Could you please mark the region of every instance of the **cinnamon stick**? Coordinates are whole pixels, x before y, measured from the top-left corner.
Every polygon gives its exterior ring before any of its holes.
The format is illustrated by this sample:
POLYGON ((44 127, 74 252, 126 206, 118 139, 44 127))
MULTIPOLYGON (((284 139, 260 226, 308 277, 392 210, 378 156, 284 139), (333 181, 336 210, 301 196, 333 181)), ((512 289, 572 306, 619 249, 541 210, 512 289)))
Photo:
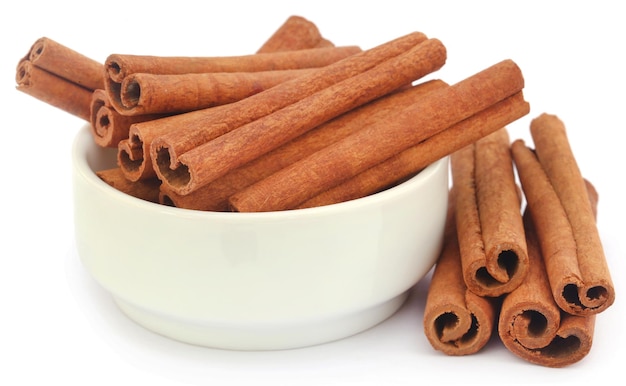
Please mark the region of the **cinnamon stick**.
POLYGON ((529 104, 524 99, 521 91, 505 99, 425 140, 333 187, 301 203, 297 208, 306 208, 332 204, 360 198, 386 189, 414 175, 433 162, 458 150, 503 127, 527 114, 530 109, 529 104))
POLYGON ((346 113, 330 121, 315 128, 301 136, 278 148, 240 167, 193 192, 185 195, 180 195, 168 189, 166 185, 161 186, 161 202, 167 205, 190 209, 217 211, 229 211, 228 199, 232 194, 313 153, 363 128, 375 123, 378 119, 385 119, 388 114, 393 114, 412 103, 418 98, 425 97, 430 91, 447 86, 442 80, 430 80, 400 91, 389 94, 367 104, 346 113))
POLYGON ((41 37, 34 42, 29 51, 22 60, 28 60, 35 66, 66 80, 90 90, 100 89, 104 88, 104 81, 103 64, 84 55, 56 41, 46 37, 41 37))
MULTIPOLYGON (((133 123, 143 122, 173 115, 169 112, 161 113, 153 111, 161 109, 168 111, 181 110, 180 106, 174 109, 173 107, 161 108, 153 106, 146 107, 145 102, 141 103, 141 99, 146 99, 147 93, 151 102, 171 103, 171 96, 169 92, 165 95, 161 94, 159 98, 154 98, 157 93, 154 89, 145 90, 145 82, 142 87, 138 81, 136 90, 132 93, 138 100, 133 102, 124 102, 123 106, 130 105, 128 114, 124 115, 120 114, 111 103, 108 94, 105 90, 95 90, 92 96, 90 112, 91 118, 92 133, 96 142, 102 147, 117 147, 120 141, 128 138, 130 127, 133 123), (141 107, 131 107, 137 104, 141 107)), ((285 24, 292 36, 287 36, 281 33, 273 35, 268 41, 268 45, 264 51, 269 52, 280 47, 288 48, 293 43, 300 30, 303 38, 311 32, 304 32, 305 27, 310 30, 311 26, 306 27, 306 23, 299 22, 296 17, 293 20, 289 19, 285 24)), ((147 74, 133 74, 125 81, 133 84, 132 79, 139 77, 153 77, 157 75, 147 74)), ((316 46, 306 46, 311 42, 306 39, 297 44, 299 49, 313 48, 316 46)), ((272 72, 299 74, 308 70, 285 70, 272 72)), ((180 84, 170 84, 170 90, 174 90, 180 95, 180 84)), ((182 110, 191 110, 200 106, 196 104, 191 106, 183 106, 182 110)), ((178 79, 178 75, 158 75, 173 79, 178 79)), ((134 99, 123 93, 121 100, 134 99)), ((121 85, 121 90, 127 90, 129 86, 121 85)), ((194 76, 199 74, 186 74, 182 76, 194 76)), ((100 71, 102 79, 104 79, 103 71, 100 71)), ((223 83, 217 83, 223 88, 223 83)), ((156 85, 163 87, 163 83, 156 85)), ((221 76, 229 73, 220 73, 221 76)))
POLYGON ((126 77, 137 73, 156 74, 165 75, 234 72, 249 72, 279 70, 287 70, 322 67, 362 51, 358 46, 350 46, 336 47, 332 46, 299 50, 236 56, 212 57, 171 57, 121 54, 112 54, 105 60, 105 88, 113 105, 120 113, 125 114, 125 109, 121 100, 122 83, 126 77))
POLYGON ((89 122, 90 116, 90 103, 92 92, 84 87, 53 74, 34 65, 29 61, 23 59, 18 66, 16 74, 16 80, 17 84, 16 89, 29 95, 41 101, 84 120, 89 122))
MULTIPOLYGON (((189 113, 174 115, 156 119, 133 123, 129 128, 128 138, 122 140, 118 143, 117 162, 125 176, 132 181, 137 181, 142 179, 159 178, 152 163, 150 143, 155 139, 165 130, 176 129, 168 123, 173 122, 180 123, 177 118, 187 114, 193 114, 199 112, 206 113, 209 109, 216 116, 224 116, 228 112, 232 110, 231 104, 217 106, 207 109, 193 111, 189 113)), ((180 131, 185 129, 181 126, 180 131)))
POLYGON ((534 151, 527 147, 522 140, 516 140, 512 145, 512 152, 529 209, 534 221, 553 295, 560 308, 571 314, 583 316, 602 312, 614 303, 615 292, 593 214, 593 210, 589 202, 585 184, 569 143, 563 122, 555 115, 543 114, 531 121, 531 132, 535 145, 534 151))
MULTIPOLYGON (((498 332, 501 340, 507 349, 517 356, 531 363, 549 367, 564 367, 582 360, 591 350, 595 325, 595 314, 583 316, 572 315, 561 310, 554 300, 537 233, 530 213, 527 209, 524 218, 525 222, 530 268, 527 276, 520 286, 504 297, 498 323, 498 332)), ((590 201, 595 210, 597 203, 597 191, 588 181, 587 186, 590 201)))
POLYGON ((332 42, 322 36, 318 28, 314 23, 303 17, 296 15, 292 15, 270 36, 258 50, 257 53, 285 51, 319 47, 335 46, 332 42))
POLYGON ((522 90, 524 83, 523 77, 517 65, 512 60, 504 60, 451 86, 431 92, 428 97, 421 99, 383 123, 367 127, 332 145, 327 147, 255 184, 232 196, 230 200, 233 209, 239 211, 267 211, 291 209, 314 196, 368 169, 449 127, 522 90))
POLYGON ((137 198, 155 203, 159 203, 159 191, 160 181, 155 178, 142 180, 137 182, 129 181, 125 176, 119 167, 106 169, 97 171, 96 175, 109 185, 114 188, 122 192, 137 198))
MULTIPOLYGON (((160 178, 165 179, 162 175, 167 175, 169 179, 180 178, 175 175, 180 174, 185 178, 184 168, 173 170, 179 167, 178 156, 234 129, 271 113, 338 82, 365 71, 386 60, 397 55, 426 40, 426 36, 419 32, 414 32, 372 48, 322 68, 312 74, 284 82, 270 89, 254 95, 232 104, 194 111, 168 118, 132 125, 129 147, 133 149, 143 148, 143 158, 133 163, 130 167, 135 167, 136 163, 142 162, 139 168, 145 171, 145 175, 151 175, 153 169, 159 169, 160 178)), ((131 157, 122 154, 122 159, 131 157)), ((122 164, 123 169, 127 168, 122 164)))
POLYGON ((179 156, 178 159, 182 166, 178 168, 186 174, 184 180, 178 175, 172 179, 171 174, 161 173, 160 177, 173 190, 181 194, 192 192, 244 164, 276 148, 319 125, 354 108, 407 85, 439 69, 445 63, 446 49, 438 39, 428 39, 406 52, 384 62, 369 70, 346 79, 298 101, 271 114, 242 126, 179 156))
MULTIPOLYGON (((273 87, 271 91, 267 90, 258 99, 253 96, 241 100, 237 103, 212 107, 166 117, 159 119, 150 119, 130 125, 127 138, 118 143, 118 163, 127 178, 133 181, 157 176, 153 167, 151 152, 151 144, 154 139, 171 131, 185 139, 184 145, 196 141, 205 142, 239 125, 251 121, 262 115, 267 114, 267 108, 279 108, 306 93, 315 91, 317 87, 324 87, 326 81, 331 81, 330 75, 326 79, 312 73, 306 76, 300 77, 283 83, 290 83, 287 87, 273 87), (291 93, 285 97, 286 91, 291 93)), ((121 103, 121 83, 114 77, 107 82, 109 100, 117 112, 124 109, 121 103)), ((126 76, 126 72, 132 73, 133 68, 124 70, 120 66, 118 75, 121 82, 126 76)), ((320 70, 321 75, 328 75, 327 70, 320 70)), ((214 69, 222 72, 225 68, 219 67, 214 69)), ((347 47, 351 50, 357 47, 347 47)), ((227 57, 228 60, 237 57, 227 57)))
POLYGON ((168 114, 181 113, 231 103, 250 96, 296 77, 308 74, 316 69, 281 70, 248 72, 184 74, 155 74, 137 73, 127 76, 122 82, 120 89, 120 104, 116 107, 124 115, 132 116, 150 114, 168 114))
POLYGON ((90 104, 90 130, 96 144, 102 147, 118 147, 119 142, 128 138, 130 126, 134 123, 161 118, 163 114, 151 114, 132 116, 127 116, 119 114, 110 103, 108 95, 104 89, 98 89, 93 91, 90 104))
MULTIPOLYGON (((281 26, 263 45, 256 53, 264 53, 305 49, 309 48, 334 47, 333 43, 322 37, 316 25, 300 16, 291 16, 281 26)), ((244 183, 245 179, 231 178, 228 182, 220 184, 210 189, 204 189, 196 194, 185 196, 178 195, 174 192, 168 192, 163 188, 160 193, 160 202, 167 205, 190 209, 209 210, 215 210, 226 209, 224 199, 216 198, 225 192, 229 194, 229 189, 244 183)), ((146 169, 152 170, 152 164, 147 162, 137 165, 135 176, 146 174, 142 171, 146 169)), ((299 70, 283 70, 293 73, 297 72, 301 75, 309 70, 303 69, 299 70)), ((141 132, 135 131, 135 138, 142 138, 141 132)), ((255 175, 245 172, 241 175, 255 175)), ((128 142, 126 146, 132 146, 128 142)), ((268 165, 275 163, 270 161, 268 165)), ((149 155, 146 159, 150 159, 149 155)))
POLYGON ((16 89, 57 108, 87 121, 90 119, 90 108, 91 92, 95 89, 104 87, 103 65, 96 61, 47 37, 42 37, 35 41, 27 53, 18 63, 16 70, 16 89))
POLYGON ((509 292, 517 287, 523 280, 528 270, 528 259, 521 210, 521 199, 515 179, 508 132, 503 128, 452 154, 451 159, 451 168, 453 180, 459 187, 457 207, 457 223, 464 275, 467 287, 477 295, 496 297, 509 292))
POLYGON ((449 355, 457 356, 474 354, 481 350, 492 337, 499 305, 496 299, 478 296, 467 288, 464 281, 456 224, 456 185, 450 189, 449 202, 444 235, 442 251, 436 263, 428 290, 424 312, 423 322, 425 335, 433 348, 449 355))
POLYGON ((173 56, 158 56, 119 54, 112 54, 105 60, 105 84, 110 81, 121 82, 125 77, 135 73, 170 74, 236 72, 247 72, 277 70, 285 70, 307 68, 316 68, 323 67, 362 51, 358 46, 346 46, 336 47, 309 48, 306 49, 235 56, 187 57, 173 56))

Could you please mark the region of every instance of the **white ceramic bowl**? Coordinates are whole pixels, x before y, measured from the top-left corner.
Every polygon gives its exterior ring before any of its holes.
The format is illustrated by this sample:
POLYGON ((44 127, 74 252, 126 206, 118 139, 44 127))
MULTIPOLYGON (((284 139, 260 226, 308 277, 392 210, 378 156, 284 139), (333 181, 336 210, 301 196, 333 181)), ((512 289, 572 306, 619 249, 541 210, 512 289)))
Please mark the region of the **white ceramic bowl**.
POLYGON ((236 350, 266 350, 302 347, 344 338, 374 326, 392 315, 404 302, 408 292, 432 267, 441 249, 448 191, 448 158, 436 162, 408 181, 383 192, 360 199, 324 207, 278 212, 254 213, 217 213, 176 208, 140 200, 115 190, 97 177, 94 171, 115 165, 115 150, 99 148, 93 141, 87 126, 78 133, 73 146, 73 171, 76 239, 78 255, 88 271, 111 295, 124 313, 142 326, 170 338, 197 345, 236 350))

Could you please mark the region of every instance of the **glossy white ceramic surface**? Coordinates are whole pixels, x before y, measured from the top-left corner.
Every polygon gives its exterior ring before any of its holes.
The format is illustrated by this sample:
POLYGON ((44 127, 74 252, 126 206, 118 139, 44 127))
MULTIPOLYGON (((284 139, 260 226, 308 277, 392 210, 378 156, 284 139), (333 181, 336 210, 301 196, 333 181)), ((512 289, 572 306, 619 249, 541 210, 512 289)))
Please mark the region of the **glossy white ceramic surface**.
POLYGON ((115 150, 97 147, 91 137, 87 126, 77 134, 73 148, 73 171, 76 243, 79 256, 88 271, 113 297, 123 312, 142 326, 176 340, 209 347, 243 350, 267 350, 293 348, 323 343, 352 335, 375 325, 389 317, 403 304, 408 290, 431 269, 441 248, 448 192, 448 161, 445 157, 406 182, 378 194, 345 203, 301 210, 260 213, 216 213, 175 208, 143 201, 119 192, 99 179, 93 171, 115 165, 115 150))

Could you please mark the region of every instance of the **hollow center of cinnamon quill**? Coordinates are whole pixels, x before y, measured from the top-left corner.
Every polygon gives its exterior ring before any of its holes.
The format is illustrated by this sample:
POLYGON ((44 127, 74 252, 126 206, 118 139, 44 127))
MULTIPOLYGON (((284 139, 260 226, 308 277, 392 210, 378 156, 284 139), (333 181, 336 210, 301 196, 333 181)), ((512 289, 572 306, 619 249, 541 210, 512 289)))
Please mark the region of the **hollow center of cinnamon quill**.
MULTIPOLYGON (((499 253, 497 263, 501 271, 506 273, 507 279, 515 275, 519 267, 519 259, 517 254, 511 250, 504 250, 499 253)), ((486 267, 481 267, 476 271, 475 276, 476 281, 483 284, 487 288, 503 284, 491 275, 486 267)))
POLYGON ((608 292, 604 286, 595 286, 588 289, 580 289, 574 284, 568 284, 564 286, 562 293, 563 298, 569 303, 576 306, 582 307, 583 303, 580 297, 582 292, 586 298, 584 303, 586 307, 593 307, 595 305, 599 306, 605 302, 608 297, 608 292))
POLYGON ((43 42, 44 41, 38 40, 34 45, 31 51, 30 55, 29 60, 34 61, 40 56, 41 56, 44 50, 45 46, 43 42))
POLYGON ((174 186, 184 186, 190 183, 191 178, 189 170, 187 166, 181 163, 175 168, 171 168, 171 157, 168 149, 163 147, 156 150, 157 159, 156 164, 160 172, 169 183, 174 186))
POLYGON ((571 335, 572 336, 562 337, 558 336, 546 347, 540 350, 542 355, 555 358, 568 357, 579 349, 581 345, 581 341, 578 337, 571 335))
POLYGON ((466 341, 471 341, 478 331, 478 322, 476 318, 472 313, 471 318, 471 322, 469 328, 467 326, 460 326, 461 321, 458 315, 453 312, 444 312, 435 321, 435 328, 439 339, 443 342, 466 341))
POLYGON ((515 318, 514 329, 516 338, 527 348, 539 348, 547 346, 544 341, 548 324, 546 317, 540 312, 531 309, 523 311, 520 315, 515 318))
POLYGON ((123 93, 121 93, 121 101, 125 107, 130 108, 137 106, 139 102, 141 95, 141 88, 138 82, 134 81, 130 81, 124 84, 125 89, 123 93))
POLYGON ((97 134, 101 136, 105 136, 109 129, 108 129, 111 123, 108 115, 106 114, 101 114, 98 118, 98 123, 96 126, 96 130, 97 134))
POLYGON ((28 69, 29 63, 24 61, 19 64, 18 69, 16 73, 16 83, 19 85, 24 86, 28 86, 30 83, 30 78, 28 69))
POLYGON ((113 79, 121 73, 121 67, 118 62, 112 61, 107 64, 106 69, 109 74, 111 77, 113 79))

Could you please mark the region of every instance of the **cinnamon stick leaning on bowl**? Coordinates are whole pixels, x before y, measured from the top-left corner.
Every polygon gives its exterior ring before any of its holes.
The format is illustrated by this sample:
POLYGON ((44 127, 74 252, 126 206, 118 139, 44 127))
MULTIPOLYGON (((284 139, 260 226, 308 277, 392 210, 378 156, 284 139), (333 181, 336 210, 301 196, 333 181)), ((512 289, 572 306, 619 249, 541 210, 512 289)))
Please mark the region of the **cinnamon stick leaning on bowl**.
MULTIPOLYGON (((552 293, 537 233, 530 211, 526 210, 524 217, 530 265, 528 275, 517 288, 505 296, 501 307, 498 325, 498 333, 505 347, 515 355, 531 363, 549 367, 564 367, 582 360, 591 350, 595 326, 595 314, 583 316, 573 315, 563 311, 556 303, 552 293)), ((592 184, 586 181, 587 189, 591 205, 595 213, 597 206, 598 195, 592 184)))
POLYGON ((423 323, 425 336, 433 348, 449 355, 457 356, 474 354, 482 349, 490 339, 493 333, 498 312, 499 300, 495 298, 482 297, 469 290, 465 284, 457 235, 456 214, 457 189, 453 184, 449 194, 449 202, 444 235, 444 242, 441 253, 437 260, 428 290, 424 312, 423 323))
POLYGON ((35 41, 28 54, 23 59, 28 60, 36 66, 89 90, 93 90, 104 87, 104 81, 103 64, 86 56, 81 53, 47 37, 43 37, 35 41))
POLYGON ((367 196, 391 187, 420 171, 432 163, 466 146, 524 116, 530 111, 529 103, 525 99, 521 91, 465 119, 372 167, 337 185, 299 204, 296 208, 306 208, 333 204, 367 196))
POLYGON ((90 105, 91 91, 76 84, 68 81, 42 69, 34 65, 29 61, 21 61, 18 66, 16 76, 17 90, 25 93, 43 102, 84 120, 89 122, 90 114, 90 105))
POLYGON ((504 60, 453 85, 432 91, 427 98, 420 99, 400 113, 391 117, 385 122, 367 127, 256 183, 231 197, 230 202, 233 210, 245 212, 252 211, 270 211, 292 209, 309 199, 370 168, 491 106, 521 91, 524 85, 523 76, 518 66, 512 60, 504 60))
POLYGON ((521 195, 516 184, 508 131, 503 128, 451 154, 452 177, 459 190, 457 197, 457 224, 465 283, 471 291, 481 296, 496 297, 509 292, 520 284, 528 271, 528 259, 521 210, 521 195))
POLYGON ((18 63, 16 71, 17 90, 21 91, 46 103, 87 121, 90 119, 90 108, 91 92, 96 89, 104 87, 104 65, 56 41, 46 37, 42 37, 36 40, 27 53, 18 63))
POLYGON ((531 122, 531 134, 535 146, 534 151, 527 147, 522 140, 516 140, 512 145, 512 152, 522 186, 536 230, 554 299, 561 309, 573 315, 585 315, 596 314, 603 311, 614 303, 615 293, 610 273, 597 228, 593 209, 588 199, 587 188, 569 143, 565 126, 557 116, 543 113, 531 122))

